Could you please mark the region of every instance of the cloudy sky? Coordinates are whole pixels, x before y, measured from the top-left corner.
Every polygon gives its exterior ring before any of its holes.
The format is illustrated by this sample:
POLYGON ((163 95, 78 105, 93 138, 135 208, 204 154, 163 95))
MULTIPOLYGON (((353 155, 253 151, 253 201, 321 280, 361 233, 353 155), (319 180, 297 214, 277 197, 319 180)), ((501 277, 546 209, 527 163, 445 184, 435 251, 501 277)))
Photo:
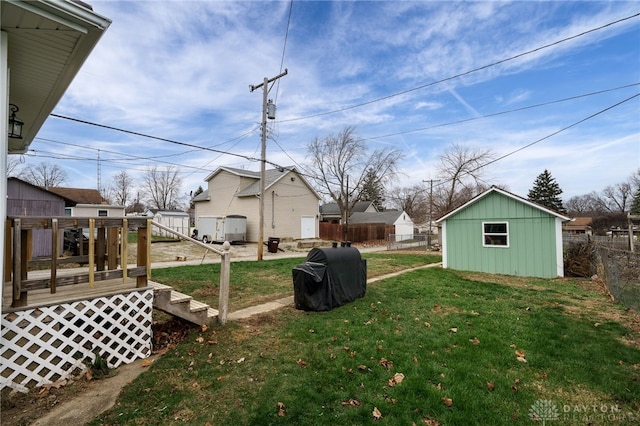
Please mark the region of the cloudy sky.
POLYGON ((99 155, 102 187, 109 185, 114 174, 125 169, 137 178, 151 165, 179 167, 185 194, 197 188, 211 171, 222 165, 259 171, 262 89, 251 92, 249 88, 288 69, 288 74, 270 86, 269 96, 277 105, 277 120, 269 123, 268 162, 284 166, 305 164, 306 145, 313 139, 336 134, 351 124, 370 149, 390 147, 403 150, 402 175, 396 186, 408 186, 438 177, 434 167, 438 157, 455 143, 477 149, 491 149, 499 160, 485 167, 486 183, 504 185, 511 191, 524 197, 539 174, 547 168, 563 190, 563 200, 624 181, 640 166, 640 4, 635 1, 508 2, 354 1, 113 1, 89 0, 95 11, 113 21, 56 109, 54 114, 155 137, 150 138, 51 116, 22 160, 27 164, 45 161, 57 164, 68 173, 67 187, 96 187, 99 155))

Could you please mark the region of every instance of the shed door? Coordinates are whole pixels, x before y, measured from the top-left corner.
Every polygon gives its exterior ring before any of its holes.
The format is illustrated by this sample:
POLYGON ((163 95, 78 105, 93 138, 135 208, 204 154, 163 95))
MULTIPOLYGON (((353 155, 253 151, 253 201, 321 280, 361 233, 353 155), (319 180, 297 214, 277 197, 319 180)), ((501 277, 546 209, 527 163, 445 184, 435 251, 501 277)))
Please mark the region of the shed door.
POLYGON ((302 216, 301 219, 301 239, 310 238, 316 238, 316 234, 315 217, 313 216, 302 216))

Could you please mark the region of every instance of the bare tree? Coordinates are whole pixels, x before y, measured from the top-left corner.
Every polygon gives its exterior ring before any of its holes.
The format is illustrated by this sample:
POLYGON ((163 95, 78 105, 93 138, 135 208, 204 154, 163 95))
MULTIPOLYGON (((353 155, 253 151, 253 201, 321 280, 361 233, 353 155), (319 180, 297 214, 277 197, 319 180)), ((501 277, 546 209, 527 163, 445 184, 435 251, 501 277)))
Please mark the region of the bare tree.
POLYGON ((434 186, 434 208, 439 216, 464 203, 486 189, 487 185, 482 182, 484 166, 493 159, 493 153, 488 149, 474 149, 470 147, 454 143, 451 149, 439 156, 438 171, 438 184, 434 186))
POLYGON ((632 186, 630 182, 623 182, 613 185, 607 186, 602 192, 602 202, 607 211, 614 213, 623 213, 629 210, 633 195, 632 186))
POLYGON ((20 175, 21 178, 34 185, 46 188, 59 186, 67 181, 67 175, 65 171, 56 164, 52 164, 47 162, 40 162, 39 164, 26 166, 20 175))
POLYGON ((307 171, 315 182, 319 192, 336 202, 340 210, 343 222, 347 220, 347 213, 359 199, 359 195, 363 193, 363 184, 384 186, 396 177, 398 164, 402 157, 401 152, 393 149, 376 149, 368 155, 364 141, 356 135, 353 127, 347 127, 337 135, 331 135, 323 139, 316 138, 306 147, 311 161, 307 171), (372 176, 366 173, 371 170, 375 171, 375 178, 372 182, 372 176))
POLYGON ((571 197, 565 204, 568 213, 574 216, 595 215, 605 213, 606 211, 603 207, 603 203, 598 194, 595 191, 587 194, 571 197))
POLYGON ((415 185, 410 187, 394 188, 390 191, 389 200, 395 207, 406 212, 412 219, 415 224, 421 224, 429 222, 429 210, 428 189, 426 189, 420 185, 415 185))
POLYGON ((126 170, 122 170, 114 175, 112 182, 108 189, 108 199, 114 204, 127 207, 133 202, 132 197, 132 192, 134 183, 134 179, 128 174, 126 170))
POLYGON ((23 162, 20 157, 10 156, 12 157, 8 157, 7 162, 7 177, 15 177, 20 176, 19 168, 20 166, 23 162))
POLYGON ((147 193, 149 206, 164 210, 169 209, 175 209, 179 206, 182 181, 177 168, 173 166, 168 166, 161 171, 155 164, 147 170, 144 176, 144 181, 143 186, 147 193))

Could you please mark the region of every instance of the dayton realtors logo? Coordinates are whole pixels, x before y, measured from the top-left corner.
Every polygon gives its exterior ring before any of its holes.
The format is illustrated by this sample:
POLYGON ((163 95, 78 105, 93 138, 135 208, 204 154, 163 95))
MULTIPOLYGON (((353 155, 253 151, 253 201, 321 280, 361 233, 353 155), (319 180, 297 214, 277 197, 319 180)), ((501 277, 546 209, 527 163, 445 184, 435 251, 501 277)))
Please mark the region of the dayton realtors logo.
POLYGON ((547 421, 551 421, 560 419, 560 414, 558 410, 556 405, 550 400, 536 400, 529 410, 529 417, 534 421, 542 421, 542 424, 545 425, 547 421))
POLYGON ((558 407, 553 401, 540 399, 534 402, 529 410, 529 417, 532 421, 539 422, 545 425, 547 421, 554 421, 558 420, 567 421, 576 421, 601 424, 607 424, 621 421, 640 420, 640 415, 632 412, 624 412, 618 405, 606 404, 585 404, 573 405, 565 404, 558 407))

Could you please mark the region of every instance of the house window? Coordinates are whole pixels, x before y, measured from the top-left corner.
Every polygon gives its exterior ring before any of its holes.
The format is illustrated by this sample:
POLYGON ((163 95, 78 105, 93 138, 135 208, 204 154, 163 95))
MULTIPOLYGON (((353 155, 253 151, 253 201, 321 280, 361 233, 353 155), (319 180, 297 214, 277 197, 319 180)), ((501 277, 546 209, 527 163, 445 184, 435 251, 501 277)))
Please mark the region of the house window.
POLYGON ((72 216, 72 208, 65 208, 64 213, 65 216, 72 216))
POLYGON ((509 245, 508 222, 485 222, 482 224, 483 228, 483 246, 488 247, 508 247, 509 245))
POLYGON ((108 211, 106 210, 98 210, 98 217, 107 217, 108 215, 108 211))

